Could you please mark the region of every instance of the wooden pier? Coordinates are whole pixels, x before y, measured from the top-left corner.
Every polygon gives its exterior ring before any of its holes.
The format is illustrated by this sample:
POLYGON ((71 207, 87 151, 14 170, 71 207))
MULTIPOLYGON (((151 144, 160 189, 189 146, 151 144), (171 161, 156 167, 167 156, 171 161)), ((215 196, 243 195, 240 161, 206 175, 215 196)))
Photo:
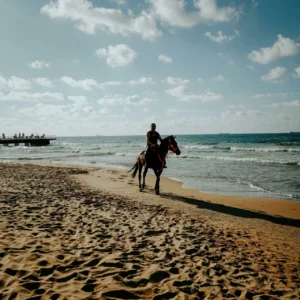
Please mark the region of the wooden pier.
POLYGON ((56 140, 56 138, 54 137, 41 137, 37 138, 33 137, 23 138, 24 137, 15 138, 11 138, 7 137, 9 138, 0 138, 0 145, 9 146, 9 144, 13 144, 16 146, 20 146, 18 145, 23 144, 26 146, 45 146, 50 145, 50 141, 52 140, 56 140))

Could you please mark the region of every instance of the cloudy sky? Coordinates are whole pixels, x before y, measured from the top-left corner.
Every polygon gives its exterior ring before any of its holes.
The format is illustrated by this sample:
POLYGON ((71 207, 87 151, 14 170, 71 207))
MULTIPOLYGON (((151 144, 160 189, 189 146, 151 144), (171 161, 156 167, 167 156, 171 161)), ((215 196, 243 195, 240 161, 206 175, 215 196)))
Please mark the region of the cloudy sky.
POLYGON ((299 0, 125 0, 0 0, 0 131, 12 136, 16 132, 54 134, 60 136, 103 135, 135 135, 144 134, 155 121, 161 135, 168 134, 279 132, 300 131, 300 23, 299 18, 300 4, 299 0))

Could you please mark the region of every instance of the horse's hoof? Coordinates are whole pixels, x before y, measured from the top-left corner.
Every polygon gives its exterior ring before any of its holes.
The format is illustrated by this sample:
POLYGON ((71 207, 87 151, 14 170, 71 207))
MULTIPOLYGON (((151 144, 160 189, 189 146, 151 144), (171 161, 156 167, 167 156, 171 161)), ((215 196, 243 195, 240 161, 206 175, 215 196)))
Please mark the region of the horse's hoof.
POLYGON ((141 187, 139 190, 141 193, 143 191, 141 187))
POLYGON ((160 194, 159 190, 155 190, 156 195, 159 195, 160 194))

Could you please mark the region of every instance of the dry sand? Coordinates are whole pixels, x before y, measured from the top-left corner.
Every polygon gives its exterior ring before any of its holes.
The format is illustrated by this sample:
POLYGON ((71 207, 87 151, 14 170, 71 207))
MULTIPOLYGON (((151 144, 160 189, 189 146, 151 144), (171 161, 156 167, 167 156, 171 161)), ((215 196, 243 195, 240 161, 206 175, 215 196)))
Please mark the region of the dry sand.
MULTIPOLYGON (((299 299, 300 285, 300 224, 299 203, 275 200, 251 199, 205 195, 192 190, 182 189, 178 183, 165 179, 161 181, 161 196, 155 196, 151 187, 140 193, 137 188, 137 182, 132 180, 126 172, 102 169, 10 164, 0 164, 0 299, 299 299)), ((149 187, 153 186, 153 176, 148 176, 149 187)))

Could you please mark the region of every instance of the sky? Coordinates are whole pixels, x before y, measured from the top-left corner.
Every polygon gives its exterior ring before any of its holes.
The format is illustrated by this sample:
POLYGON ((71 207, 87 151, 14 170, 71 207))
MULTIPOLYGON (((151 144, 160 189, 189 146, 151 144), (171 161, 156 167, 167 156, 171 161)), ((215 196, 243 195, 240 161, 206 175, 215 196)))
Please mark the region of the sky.
POLYGON ((300 0, 294 0, 128 0, 0 0, 0 132, 9 136, 19 132, 62 136, 124 135, 143 135, 150 129, 150 123, 155 122, 161 135, 175 134, 260 133, 300 131, 300 0))

